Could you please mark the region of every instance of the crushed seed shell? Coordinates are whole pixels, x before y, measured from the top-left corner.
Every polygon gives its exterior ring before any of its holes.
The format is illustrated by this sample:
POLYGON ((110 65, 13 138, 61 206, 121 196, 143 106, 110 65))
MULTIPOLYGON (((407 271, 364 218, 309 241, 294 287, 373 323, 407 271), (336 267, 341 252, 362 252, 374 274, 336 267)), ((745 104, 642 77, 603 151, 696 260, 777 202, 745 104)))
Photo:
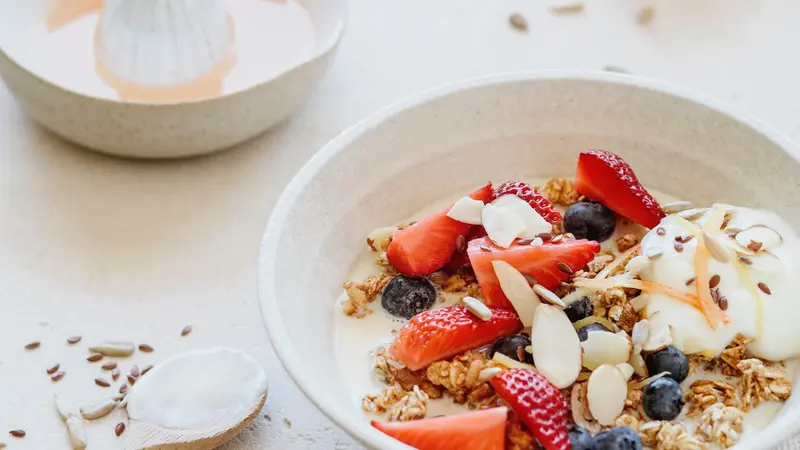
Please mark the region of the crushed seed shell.
POLYGON ((58 363, 56 363, 56 364, 46 369, 47 374, 49 374, 51 375, 56 372, 60 368, 60 364, 58 363))
POLYGON ((523 274, 524 277, 529 284, 529 285, 534 286, 532 285, 538 284, 538 280, 536 278, 529 274, 523 274))
POLYGON ((652 21, 655 16, 655 9, 651 6, 647 6, 638 12, 636 19, 637 24, 642 25, 647 25, 652 21))
POLYGON ((677 241, 675 242, 674 243, 674 248, 676 252, 681 252, 684 250, 684 246, 683 243, 677 241))
POLYGON ((761 242, 750 240, 747 246, 747 248, 753 251, 753 252, 757 252, 760 251, 763 245, 761 242))
POLYGON ((696 282, 697 277, 691 277, 685 282, 686 286, 690 286, 692 284, 696 282))
POLYGON ((563 235, 559 234, 560 235, 557 235, 551 239, 551 243, 556 243, 560 242, 563 238, 563 235))
POLYGON ((492 249, 488 246, 484 244, 482 244, 481 246, 480 244, 480 249, 484 251, 492 251, 492 249))
POLYGON ((121 436, 124 432, 126 427, 124 423, 120 422, 115 426, 115 430, 114 431, 117 437, 121 436))
POLYGON ((535 238, 526 238, 522 239, 517 240, 517 244, 522 245, 528 245, 532 243, 535 238))
POLYGON ((110 383, 106 380, 102 378, 99 377, 94 380, 96 385, 103 387, 110 387, 110 383))
POLYGON ((535 236, 545 241, 547 241, 552 239, 552 235, 550 233, 546 233, 540 233, 537 235, 535 236))
POLYGON ((24 348, 27 350, 33 350, 39 348, 41 344, 42 343, 38 341, 34 341, 27 344, 26 344, 24 348))
POLYGON ((141 376, 145 375, 148 372, 153 368, 153 365, 148 365, 144 367, 143 367, 141 371, 141 376))
POLYGON ((771 295, 771 291, 769 287, 764 283, 763 282, 759 282, 758 285, 759 289, 763 292, 769 295, 771 295))
POLYGON ((554 6, 549 9, 551 13, 558 15, 569 15, 580 14, 584 12, 585 8, 584 3, 574 3, 558 6, 554 6))
POLYGON ((727 310, 728 306, 728 302, 726 298, 727 297, 721 297, 719 300, 718 304, 719 308, 723 311, 727 310))

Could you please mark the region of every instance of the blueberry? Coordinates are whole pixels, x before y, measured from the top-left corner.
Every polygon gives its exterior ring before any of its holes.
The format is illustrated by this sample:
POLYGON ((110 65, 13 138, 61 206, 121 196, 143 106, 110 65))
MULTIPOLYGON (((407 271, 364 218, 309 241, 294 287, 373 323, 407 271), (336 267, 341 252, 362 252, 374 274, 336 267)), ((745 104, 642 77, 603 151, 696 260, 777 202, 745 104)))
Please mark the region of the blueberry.
POLYGON ((432 283, 426 278, 413 278, 402 275, 398 275, 388 283, 383 292, 381 302, 384 309, 392 315, 407 319, 411 319, 415 315, 428 309, 433 305, 437 296, 436 289, 432 283))
POLYGON ((588 239, 600 242, 604 241, 613 235, 616 224, 616 217, 614 213, 603 205, 595 202, 578 202, 569 207, 564 216, 564 227, 565 231, 571 233, 578 239, 588 239))
POLYGON ((564 311, 571 322, 576 322, 593 314, 593 305, 588 297, 582 297, 581 299, 568 305, 568 306, 564 311))
POLYGON ((493 357, 495 353, 501 353, 511 358, 516 361, 532 364, 534 363, 533 356, 525 350, 526 347, 531 345, 531 341, 528 337, 521 335, 515 335, 513 336, 507 336, 499 338, 491 347, 489 356, 493 357), (519 358, 521 354, 523 358, 519 358))
POLYGON ((594 439, 590 433, 585 429, 575 424, 568 424, 568 433, 571 450, 596 450, 596 444, 594 439))
POLYGON ((667 377, 663 377, 653 381, 644 388, 642 395, 642 403, 644 411, 651 420, 672 420, 678 416, 685 402, 683 393, 679 384, 671 378, 667 377))
POLYGON ((596 450, 643 450, 643 445, 639 436, 633 429, 627 426, 618 426, 595 436, 596 450))
POLYGON ((669 346, 659 351, 648 355, 645 360, 649 375, 655 375, 662 372, 669 372, 668 376, 679 383, 685 380, 688 375, 689 369, 689 364, 688 360, 681 351, 671 346, 669 346))
POLYGON ((598 323, 593 323, 580 328, 577 332, 580 341, 582 342, 588 339, 588 333, 592 331, 601 331, 610 332, 610 330, 598 323))

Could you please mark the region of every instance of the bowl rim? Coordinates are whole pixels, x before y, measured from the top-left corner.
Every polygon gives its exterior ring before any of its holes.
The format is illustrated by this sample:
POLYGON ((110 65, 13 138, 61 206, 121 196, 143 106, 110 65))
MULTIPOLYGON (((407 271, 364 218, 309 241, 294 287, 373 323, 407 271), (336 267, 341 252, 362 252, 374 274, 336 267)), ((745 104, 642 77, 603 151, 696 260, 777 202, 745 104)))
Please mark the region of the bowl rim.
MULTIPOLYGON (((297 199, 304 189, 326 166, 328 162, 367 132, 406 110, 463 91, 486 86, 525 82, 566 80, 595 82, 628 86, 655 91, 707 107, 740 123, 765 137, 796 160, 800 160, 800 148, 787 137, 770 126, 751 116, 710 97, 670 83, 633 75, 599 71, 567 70, 540 70, 504 73, 462 80, 431 89, 405 100, 394 103, 375 112, 346 129, 321 148, 294 176, 279 198, 271 214, 261 241, 258 265, 258 302, 267 331, 276 353, 287 372, 309 400, 338 426, 358 441, 372 448, 397 449, 411 449, 407 445, 372 430, 367 422, 353 414, 350 406, 335 401, 314 381, 314 377, 292 344, 282 320, 273 287, 278 241, 297 199)), ((775 445, 787 436, 772 436, 775 445)))
POLYGON ((325 40, 325 44, 314 51, 309 56, 286 68, 280 72, 247 87, 223 94, 215 97, 173 102, 154 102, 132 101, 96 96, 68 88, 48 79, 29 69, 14 58, 5 50, 5 46, 0 42, 0 57, 36 82, 80 99, 110 106, 123 106, 131 108, 146 108, 155 107, 167 109, 172 108, 178 108, 191 105, 205 105, 218 102, 226 99, 249 95, 253 91, 272 83, 317 61, 332 52, 337 48, 343 37, 349 21, 349 6, 346 0, 328 0, 336 5, 339 16, 339 22, 333 34, 325 40))

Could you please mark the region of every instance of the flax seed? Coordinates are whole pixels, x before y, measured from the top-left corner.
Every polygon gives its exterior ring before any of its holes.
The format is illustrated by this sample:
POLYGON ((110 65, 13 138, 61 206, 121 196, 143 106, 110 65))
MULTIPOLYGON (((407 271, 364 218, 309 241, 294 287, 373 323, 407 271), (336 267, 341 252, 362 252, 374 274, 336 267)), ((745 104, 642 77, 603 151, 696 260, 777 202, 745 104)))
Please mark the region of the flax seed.
POLYGON ((193 329, 194 328, 190 325, 187 325, 187 326, 183 328, 181 332, 181 336, 185 336, 191 333, 193 329))
POLYGON ((110 387, 110 383, 106 380, 98 377, 94 380, 96 385, 103 387, 110 387))
POLYGON ((140 344, 138 347, 140 351, 147 353, 153 352, 153 347, 147 344, 140 344))
POLYGON ((771 291, 768 286, 764 283, 763 282, 759 282, 758 285, 759 289, 765 293, 769 295, 771 295, 771 291))
POLYGON ((662 227, 658 227, 656 230, 657 235, 662 236, 666 235, 666 230, 662 227))
POLYGON ((120 422, 115 427, 115 433, 117 437, 121 436, 124 432, 126 427, 124 423, 120 422))
POLYGON ((60 368, 60 364, 56 363, 56 364, 50 367, 46 370, 47 374, 51 375, 56 372, 60 368))
POLYGON ((51 375, 51 381, 56 382, 60 381, 65 376, 65 372, 63 371, 58 371, 51 375))
POLYGON ((18 438, 22 438, 26 436, 26 432, 24 430, 18 429, 17 430, 13 430, 9 431, 9 434, 14 437, 18 438))
POLYGON ((94 354, 93 354, 86 358, 88 362, 97 362, 103 359, 103 355, 98 353, 94 354))
POLYGON ((713 289, 717 287, 718 286, 721 279, 721 278, 717 273, 710 278, 709 283, 709 287, 713 289))
POLYGON ((81 341, 82 337, 80 336, 72 336, 67 339, 67 343, 71 345, 73 345, 81 341))
POLYGON ((24 348, 27 350, 33 350, 39 348, 41 344, 39 341, 36 341, 26 344, 24 348))
POLYGON ((100 367, 104 370, 111 370, 116 369, 118 364, 117 363, 112 361, 104 364, 100 367))

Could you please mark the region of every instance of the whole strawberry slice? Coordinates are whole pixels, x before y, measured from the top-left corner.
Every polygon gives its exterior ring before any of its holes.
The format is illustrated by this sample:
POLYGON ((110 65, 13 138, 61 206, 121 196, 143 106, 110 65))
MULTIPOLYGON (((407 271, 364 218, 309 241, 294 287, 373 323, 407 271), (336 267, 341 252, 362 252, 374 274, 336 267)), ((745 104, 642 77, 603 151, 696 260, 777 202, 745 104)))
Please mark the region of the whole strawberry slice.
POLYGON ((647 228, 655 228, 665 215, 658 203, 640 183, 630 166, 619 156, 610 152, 602 150, 588 150, 580 153, 577 169, 575 188, 579 193, 599 202, 615 212, 647 228))
POLYGON ((522 273, 535 279, 537 283, 551 290, 557 289, 561 282, 570 278, 563 265, 566 265, 573 272, 583 268, 600 250, 600 246, 596 241, 582 240, 575 240, 563 238, 557 243, 546 242, 539 246, 515 243, 507 249, 496 246, 488 237, 469 241, 468 253, 472 267, 482 291, 485 304, 491 307, 513 309, 512 305, 503 292, 492 263, 496 260, 502 260, 508 263, 522 273))
POLYGON ((555 208, 551 202, 534 188, 528 184, 520 181, 508 181, 495 188, 494 194, 496 199, 505 195, 515 195, 529 204, 541 216, 549 223, 554 224, 562 221, 563 217, 555 208))
MULTIPOLYGON (((416 277, 425 276, 443 268, 456 252, 456 243, 459 236, 466 237, 475 226, 452 219, 446 215, 450 209, 449 207, 441 211, 425 218, 406 228, 393 234, 391 242, 387 250, 387 259, 399 272, 407 276, 416 277)), ((472 193, 470 197, 485 203, 492 200, 493 193, 491 183, 472 193)))
POLYGON ((414 316, 397 334, 388 352, 412 371, 424 368, 434 362, 449 358, 470 349, 474 349, 493 342, 499 337, 516 334, 523 327, 516 313, 506 310, 492 309, 492 318, 487 321, 480 319, 462 306, 454 306, 428 310, 414 316))
POLYGON ((371 421, 372 426, 386 434, 419 450, 448 450, 452 449, 467 450, 505 450, 505 434, 508 409, 504 407, 498 407, 490 409, 465 413, 456 415, 401 422, 383 422, 371 421))
POLYGON ((567 427, 569 412, 566 400, 559 390, 542 376, 532 370, 524 369, 511 369, 502 372, 491 379, 490 383, 500 397, 505 400, 546 450, 570 450, 567 427))

